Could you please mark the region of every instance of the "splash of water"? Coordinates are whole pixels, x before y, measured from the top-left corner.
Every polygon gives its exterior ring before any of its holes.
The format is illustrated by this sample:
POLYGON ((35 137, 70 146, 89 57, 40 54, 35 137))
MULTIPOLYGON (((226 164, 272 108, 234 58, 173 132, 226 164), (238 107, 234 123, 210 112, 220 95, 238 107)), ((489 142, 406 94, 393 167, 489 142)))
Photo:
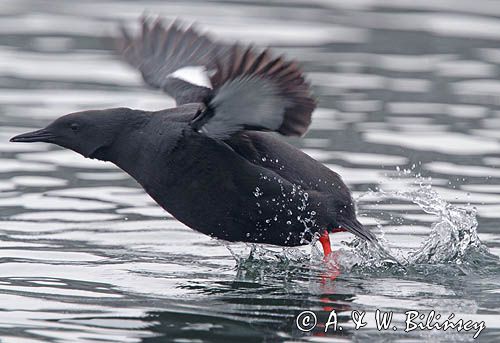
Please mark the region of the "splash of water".
MULTIPOLYGON (((420 246, 405 256, 399 255, 391 249, 384 235, 383 227, 379 225, 381 233, 378 238, 380 244, 376 246, 357 238, 349 242, 343 242, 343 246, 336 255, 336 262, 344 272, 359 270, 363 271, 380 269, 406 272, 408 268, 419 266, 453 265, 458 267, 472 263, 479 257, 491 259, 493 255, 489 253, 487 247, 481 243, 476 230, 478 225, 475 208, 466 208, 453 205, 440 198, 438 193, 432 189, 430 185, 419 184, 415 188, 399 191, 371 191, 365 194, 374 196, 381 201, 385 199, 396 199, 408 201, 418 205, 426 213, 437 215, 436 221, 432 223, 429 234, 420 246)), ((316 245, 317 236, 310 243, 310 252, 295 248, 282 248, 278 250, 257 245, 248 245, 246 254, 229 249, 239 264, 243 264, 266 261, 268 263, 273 261, 286 265, 303 265, 307 262, 313 268, 318 267, 323 261, 321 252, 316 245), (249 248, 251 252, 247 255, 249 248)))
MULTIPOLYGON (((480 240, 477 233, 476 209, 472 208, 453 205, 441 199, 438 193, 432 189, 430 185, 425 185, 421 183, 416 187, 411 189, 399 191, 371 191, 367 193, 381 200, 392 198, 411 202, 418 205, 425 213, 436 215, 437 219, 431 224, 430 233, 419 247, 411 252, 406 256, 397 255, 388 247, 388 243, 383 234, 383 227, 379 225, 382 235, 379 239, 381 245, 391 256, 395 256, 403 270, 417 266, 453 265, 459 268, 463 265, 472 263, 480 256, 491 260, 492 256, 487 248, 480 240)), ((380 249, 358 239, 345 244, 342 263, 345 269, 351 269, 357 267, 364 269, 378 267, 388 267, 387 260, 380 259, 380 249)))
POLYGON ((473 208, 464 208, 452 205, 441 199, 437 193, 428 186, 424 186, 417 189, 403 192, 395 192, 395 196, 411 201, 419 205, 425 213, 438 215, 438 220, 432 224, 430 235, 419 249, 411 254, 408 261, 410 264, 435 263, 451 263, 462 264, 467 257, 469 252, 473 251, 482 250, 486 251, 486 247, 481 243, 476 230, 478 225, 476 217, 476 210, 473 208))

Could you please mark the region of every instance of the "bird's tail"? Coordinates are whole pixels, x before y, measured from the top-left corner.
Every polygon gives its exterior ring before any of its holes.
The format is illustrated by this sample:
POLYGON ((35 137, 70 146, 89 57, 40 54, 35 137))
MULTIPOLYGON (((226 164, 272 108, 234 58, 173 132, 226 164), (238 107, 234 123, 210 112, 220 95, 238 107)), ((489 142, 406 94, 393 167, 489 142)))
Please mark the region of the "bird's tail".
POLYGON ((402 264, 384 247, 380 243, 374 234, 360 223, 356 218, 351 219, 345 219, 340 223, 339 223, 342 228, 367 241, 374 245, 378 250, 383 258, 389 260, 398 265, 402 264))
POLYGON ((355 235, 376 245, 378 245, 378 241, 375 235, 369 230, 365 227, 355 218, 350 219, 344 217, 342 221, 338 223, 341 228, 355 235))

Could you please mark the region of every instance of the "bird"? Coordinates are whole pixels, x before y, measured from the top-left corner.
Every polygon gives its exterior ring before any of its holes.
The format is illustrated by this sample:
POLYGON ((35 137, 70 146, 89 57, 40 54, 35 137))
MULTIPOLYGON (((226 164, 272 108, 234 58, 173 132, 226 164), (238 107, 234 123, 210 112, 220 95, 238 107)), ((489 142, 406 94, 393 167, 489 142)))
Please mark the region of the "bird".
POLYGON ((120 35, 116 38, 117 50, 126 63, 139 70, 146 84, 164 92, 175 100, 176 107, 152 112, 124 107, 76 112, 60 117, 42 129, 14 136, 10 142, 43 142, 55 144, 89 158, 112 162, 135 179, 157 203, 179 221, 199 232, 221 240, 283 246, 301 246, 319 239, 326 257, 331 251, 329 233, 347 231, 366 241, 377 244, 377 237, 356 218, 356 207, 351 192, 340 176, 279 136, 304 136, 309 126, 317 102, 298 62, 281 55, 276 57, 269 48, 261 49, 249 44, 219 42, 193 26, 186 26, 177 21, 142 17, 139 32, 134 35, 122 26, 120 35), (191 82, 181 73, 192 70, 199 72, 200 82, 191 82))

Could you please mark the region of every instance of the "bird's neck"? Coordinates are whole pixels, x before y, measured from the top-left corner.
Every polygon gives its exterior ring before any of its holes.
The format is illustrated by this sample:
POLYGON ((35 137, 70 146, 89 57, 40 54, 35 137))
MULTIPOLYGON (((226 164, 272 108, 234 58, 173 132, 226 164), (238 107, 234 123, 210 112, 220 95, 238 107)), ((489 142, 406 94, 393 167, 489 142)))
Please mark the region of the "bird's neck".
POLYGON ((144 141, 139 138, 136 134, 132 133, 119 138, 114 141, 112 145, 105 149, 103 149, 103 154, 96 158, 106 161, 111 162, 132 176, 137 179, 137 170, 143 163, 142 152, 144 149, 144 141))
POLYGON ((103 155, 103 159, 113 163, 133 177, 137 181, 145 187, 156 178, 155 173, 160 173, 164 174, 168 172, 169 166, 168 160, 170 153, 175 147, 178 140, 186 124, 182 123, 173 123, 169 122, 168 117, 155 114, 151 114, 142 125, 138 125, 135 129, 125 131, 116 137, 116 138, 103 155))
POLYGON ((90 157, 104 161, 111 162, 133 176, 135 166, 141 163, 142 153, 144 150, 144 146, 148 141, 144 128, 148 126, 150 120, 150 116, 146 114, 138 114, 128 120, 128 125, 124 125, 113 137, 113 139, 103 146, 98 148, 94 154, 90 157))

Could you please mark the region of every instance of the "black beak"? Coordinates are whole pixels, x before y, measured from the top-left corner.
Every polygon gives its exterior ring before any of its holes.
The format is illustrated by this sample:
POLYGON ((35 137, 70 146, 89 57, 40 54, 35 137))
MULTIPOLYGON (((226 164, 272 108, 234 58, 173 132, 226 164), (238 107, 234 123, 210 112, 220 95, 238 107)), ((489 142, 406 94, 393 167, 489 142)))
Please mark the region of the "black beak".
POLYGON ((34 131, 18 135, 10 139, 10 142, 52 142, 52 141, 55 137, 51 132, 50 133, 46 128, 34 131))

